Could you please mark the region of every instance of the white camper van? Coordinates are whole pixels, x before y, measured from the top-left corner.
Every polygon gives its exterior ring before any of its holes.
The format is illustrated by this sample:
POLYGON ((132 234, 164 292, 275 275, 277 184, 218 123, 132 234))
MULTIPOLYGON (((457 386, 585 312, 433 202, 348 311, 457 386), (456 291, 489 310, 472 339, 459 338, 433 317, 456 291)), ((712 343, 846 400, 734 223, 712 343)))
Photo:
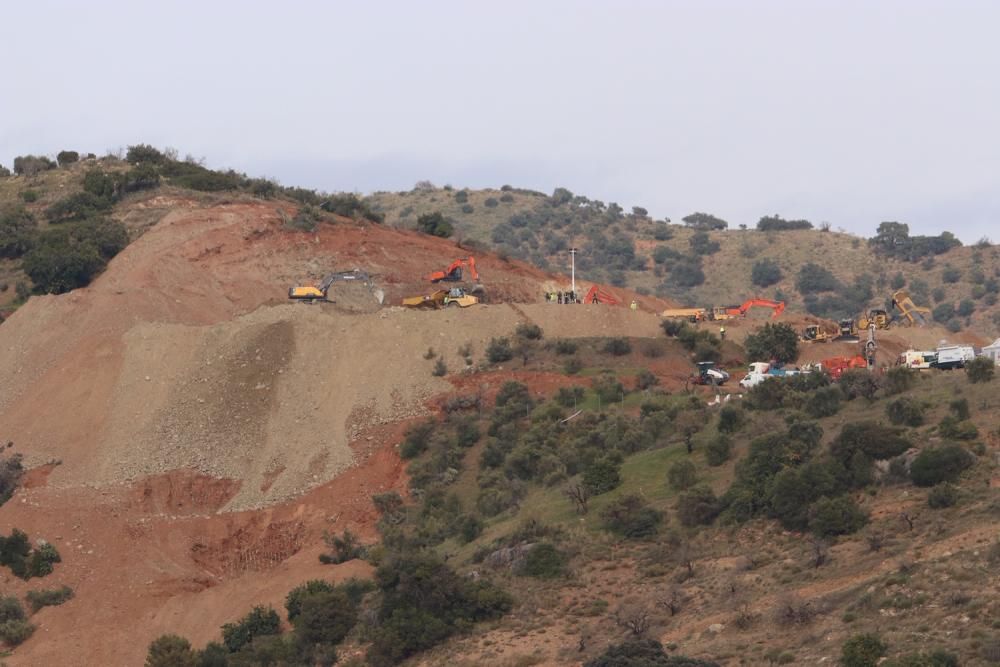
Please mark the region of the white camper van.
POLYGON ((973 346, 966 346, 952 345, 952 346, 937 347, 937 360, 931 366, 942 369, 948 369, 963 368, 966 362, 973 360, 976 356, 973 346))

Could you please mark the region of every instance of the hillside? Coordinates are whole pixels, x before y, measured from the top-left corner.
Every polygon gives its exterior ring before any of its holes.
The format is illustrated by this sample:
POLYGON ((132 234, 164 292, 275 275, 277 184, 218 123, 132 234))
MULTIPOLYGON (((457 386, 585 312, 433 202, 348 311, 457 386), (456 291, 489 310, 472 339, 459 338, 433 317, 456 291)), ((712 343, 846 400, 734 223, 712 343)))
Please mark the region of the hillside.
MULTIPOLYGON (((359 199, 305 191, 180 163, 144 148, 135 162, 106 157, 0 180, 0 202, 31 214, 26 245, 4 263, 8 281, 26 281, 24 263, 52 267, 87 286, 28 284, 6 300, 13 311, 0 326, 0 443, 0 588, 0 648, 6 665, 142 665, 153 641, 170 634, 155 665, 317 665, 430 665, 600 665, 600 655, 639 638, 657 643, 684 665, 834 664, 851 636, 876 633, 891 666, 1000 663, 1000 513, 1000 402, 992 375, 893 368, 899 352, 947 340, 984 345, 994 330, 985 292, 967 320, 880 331, 876 370, 769 380, 749 393, 738 387, 750 343, 770 313, 730 321, 723 341, 714 322, 666 335, 659 313, 676 301, 609 287, 626 306, 547 304, 542 295, 569 282, 560 266, 539 256, 537 266, 477 242, 504 221, 486 216, 448 240, 412 231, 398 203, 455 195, 443 189, 359 199), (404 310, 399 300, 432 290, 424 275, 474 251, 489 301, 467 308, 404 310), (330 303, 289 303, 287 289, 354 267, 370 272, 373 285, 334 283, 330 303), (693 385, 694 360, 715 359, 734 376, 720 388, 693 385), (88 204, 69 220, 58 203, 107 184, 111 189, 88 204), (86 276, 62 272, 79 249, 97 252, 86 276), (48 602, 18 618, 11 609, 44 593, 48 602), (316 579, 303 593, 295 612, 286 595, 316 579), (277 612, 263 620, 251 611, 260 604, 277 612), (946 663, 913 653, 946 651, 946 663)), ((879 266, 918 267, 932 292, 944 264, 965 271, 941 300, 965 293, 974 268, 993 276, 997 248, 955 248, 934 257, 935 267, 878 259, 865 244, 835 232, 711 232, 721 249, 704 260, 706 282, 678 298, 735 301, 752 290, 745 272, 712 279, 710 267, 728 257, 749 272, 752 259, 790 253, 807 262, 797 245, 818 244, 825 261, 843 245, 879 266), (743 243, 762 246, 750 258, 743 243)), ((654 241, 661 224, 635 217, 611 225, 634 242, 640 260, 657 243, 682 249, 695 231, 670 226, 670 240, 654 241)), ((474 213, 509 194, 520 212, 547 205, 545 195, 506 190, 467 193, 474 213)), ((798 364, 857 353, 857 342, 799 346, 798 364)), ((790 295, 791 306, 776 322, 798 329, 812 319, 790 295)), ((850 284, 861 263, 828 265, 841 283, 850 284)), ((610 222, 593 208, 581 237, 610 222)), ((624 276, 661 283, 651 268, 624 276)), ((583 258, 584 280, 605 268, 583 258)), ((768 289, 795 289, 790 276, 768 289)))
MULTIPOLYGON (((863 307, 884 307, 893 290, 906 286, 919 304, 932 308, 951 303, 955 312, 943 311, 942 326, 957 317, 951 329, 973 327, 991 336, 1000 335, 1000 308, 997 304, 1000 249, 987 243, 956 248, 912 262, 877 254, 865 239, 848 234, 820 229, 760 232, 753 228, 757 222, 748 220, 750 228, 708 232, 708 244, 718 243, 718 249, 701 257, 702 282, 680 280, 669 268, 699 254, 692 249, 691 240, 699 232, 677 221, 671 224, 649 218, 644 211, 592 200, 560 189, 552 195, 505 186, 502 190, 460 190, 449 188, 419 187, 407 192, 374 194, 369 199, 373 208, 385 215, 387 224, 411 229, 420 215, 439 211, 454 222, 458 236, 510 256, 526 259, 537 265, 568 272, 567 247, 580 247, 577 262, 579 274, 594 280, 627 286, 693 306, 739 304, 751 296, 777 297, 802 310, 809 305, 796 283, 803 266, 811 263, 828 270, 842 287, 814 292, 818 302, 811 312, 833 318, 857 316, 863 307), (753 264, 772 260, 780 270, 780 279, 759 286, 752 281, 753 264)), ((871 236, 875 236, 878 222, 873 222, 871 236)))

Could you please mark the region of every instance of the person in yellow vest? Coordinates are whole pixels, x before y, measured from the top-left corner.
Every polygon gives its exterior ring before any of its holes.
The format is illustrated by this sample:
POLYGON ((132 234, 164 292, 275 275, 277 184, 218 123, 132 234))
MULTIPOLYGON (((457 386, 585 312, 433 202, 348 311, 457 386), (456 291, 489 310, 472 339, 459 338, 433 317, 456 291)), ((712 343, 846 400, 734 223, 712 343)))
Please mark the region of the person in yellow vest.
POLYGON ((637 310, 637 303, 635 299, 633 299, 630 304, 630 309, 634 312, 638 311, 637 310))
POLYGON ((719 332, 720 338, 721 340, 725 340, 726 330, 724 325, 723 324, 720 328, 719 332))

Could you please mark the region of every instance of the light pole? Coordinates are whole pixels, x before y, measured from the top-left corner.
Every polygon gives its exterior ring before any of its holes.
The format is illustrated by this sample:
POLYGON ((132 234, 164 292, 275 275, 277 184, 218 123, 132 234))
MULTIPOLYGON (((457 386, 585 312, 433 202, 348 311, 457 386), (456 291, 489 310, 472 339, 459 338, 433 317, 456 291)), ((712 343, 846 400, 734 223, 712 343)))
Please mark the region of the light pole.
POLYGON ((575 301, 577 297, 576 293, 575 280, 575 255, 577 251, 576 248, 571 248, 569 252, 571 256, 571 292, 575 301))

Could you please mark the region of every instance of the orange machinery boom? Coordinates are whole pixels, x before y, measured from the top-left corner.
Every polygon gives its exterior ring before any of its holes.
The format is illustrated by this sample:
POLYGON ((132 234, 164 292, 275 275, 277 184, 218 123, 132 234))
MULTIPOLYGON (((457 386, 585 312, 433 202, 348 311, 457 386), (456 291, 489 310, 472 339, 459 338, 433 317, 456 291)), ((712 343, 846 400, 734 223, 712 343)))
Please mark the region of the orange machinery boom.
POLYGON ((583 298, 583 303, 588 304, 597 303, 609 305, 620 305, 620 301, 612 295, 595 284, 590 289, 583 298))
POLYGON ((744 317, 748 311, 754 307, 764 307, 773 309, 772 319, 779 317, 783 312, 785 308, 785 302, 762 299, 756 298, 748 300, 738 307, 734 312, 730 311, 730 314, 737 314, 744 317))
POLYGON ((425 278, 434 284, 441 281, 450 282, 457 282, 463 280, 463 267, 467 267, 471 276, 472 280, 478 282, 480 278, 479 274, 476 268, 476 262, 473 256, 463 259, 457 259, 453 262, 443 271, 437 271, 432 273, 425 278))

